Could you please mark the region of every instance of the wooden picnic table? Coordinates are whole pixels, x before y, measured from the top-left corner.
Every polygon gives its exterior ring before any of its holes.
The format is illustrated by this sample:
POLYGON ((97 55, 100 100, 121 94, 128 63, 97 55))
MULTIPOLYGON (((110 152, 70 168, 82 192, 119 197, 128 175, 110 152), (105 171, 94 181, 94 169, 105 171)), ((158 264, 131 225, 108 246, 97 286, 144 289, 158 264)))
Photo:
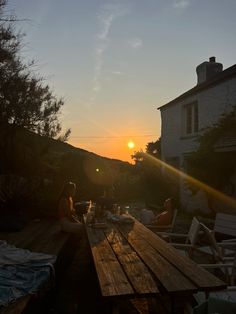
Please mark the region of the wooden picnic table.
POLYGON ((176 249, 162 239, 134 218, 132 216, 133 224, 127 224, 107 222, 105 228, 99 229, 92 225, 86 225, 87 234, 97 274, 102 297, 109 297, 115 300, 126 297, 130 298, 158 296, 169 296, 172 304, 171 308, 171 312, 175 312, 174 305, 180 296, 191 297, 194 292, 201 291, 207 292, 219 290, 226 287, 226 284, 205 270, 199 267, 196 263, 186 256, 181 256, 176 249))

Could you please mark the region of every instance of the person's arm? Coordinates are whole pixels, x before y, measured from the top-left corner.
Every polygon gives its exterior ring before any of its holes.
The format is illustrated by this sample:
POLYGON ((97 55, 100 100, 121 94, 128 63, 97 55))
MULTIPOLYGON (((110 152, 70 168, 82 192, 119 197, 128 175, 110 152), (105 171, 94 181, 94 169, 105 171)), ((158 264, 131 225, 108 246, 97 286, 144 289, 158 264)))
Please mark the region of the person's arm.
POLYGON ((63 198, 60 199, 58 209, 59 207, 59 218, 63 218, 67 217, 68 219, 68 214, 69 210, 68 210, 69 208, 67 199, 63 197, 63 198))
POLYGON ((170 224, 172 219, 171 214, 169 211, 165 211, 163 212, 156 217, 155 218, 155 222, 153 222, 157 225, 168 225, 170 224))
POLYGON ((76 210, 73 205, 73 200, 74 199, 70 198, 68 204, 69 202, 69 214, 71 222, 73 222, 80 223, 80 222, 77 216, 76 210))
POLYGON ((65 198, 61 198, 60 202, 59 203, 59 209, 60 217, 63 218, 67 218, 71 221, 75 221, 73 213, 76 211, 73 208, 73 201, 69 199, 65 198))
POLYGON ((153 217, 151 222, 152 224, 156 224, 158 220, 161 215, 162 214, 160 214, 156 215, 155 217, 153 217))

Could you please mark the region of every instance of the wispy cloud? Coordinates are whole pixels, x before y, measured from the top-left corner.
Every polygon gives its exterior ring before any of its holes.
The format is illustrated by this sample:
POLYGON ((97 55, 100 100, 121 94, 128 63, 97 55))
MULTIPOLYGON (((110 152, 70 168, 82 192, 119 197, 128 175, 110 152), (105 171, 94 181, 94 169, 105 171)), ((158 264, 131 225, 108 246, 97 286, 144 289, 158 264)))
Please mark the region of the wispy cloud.
POLYGON ((143 42, 141 38, 134 38, 130 40, 129 39, 129 44, 132 48, 137 49, 142 47, 143 46, 143 42))
POLYGON ((110 73, 114 75, 120 76, 121 75, 125 75, 125 73, 120 71, 111 71, 110 73))
POLYGON ((101 23, 102 27, 101 31, 98 34, 98 38, 101 40, 106 40, 108 37, 111 26, 114 18, 114 14, 112 13, 111 13, 107 16, 98 16, 99 19, 101 23))
MULTIPOLYGON (((101 87, 100 81, 101 77, 101 73, 103 64, 103 55, 106 49, 107 49, 107 45, 105 44, 101 45, 100 43, 100 46, 95 49, 95 62, 94 73, 93 82, 93 86, 92 90, 96 93, 96 92, 100 91, 101 87)), ((94 98, 94 95, 91 97, 94 98)))
POLYGON ((93 79, 92 94, 87 105, 89 107, 95 103, 97 94, 101 89, 102 87, 101 85, 102 73, 104 61, 104 55, 109 45, 110 33, 114 20, 119 17, 123 16, 128 13, 128 8, 124 7, 117 3, 108 3, 101 6, 99 13, 97 14, 99 25, 99 31, 96 37, 95 60, 94 74, 93 79))
POLYGON ((175 0, 173 4, 173 7, 177 9, 187 9, 185 8, 189 7, 190 3, 190 0, 175 0))

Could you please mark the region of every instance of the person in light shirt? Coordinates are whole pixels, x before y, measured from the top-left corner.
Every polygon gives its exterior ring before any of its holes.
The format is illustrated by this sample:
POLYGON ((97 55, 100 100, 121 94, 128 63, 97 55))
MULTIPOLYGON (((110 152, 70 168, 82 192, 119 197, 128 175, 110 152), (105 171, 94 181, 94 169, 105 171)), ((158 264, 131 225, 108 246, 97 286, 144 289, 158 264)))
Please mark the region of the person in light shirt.
POLYGON ((152 210, 144 208, 144 209, 141 210, 140 215, 140 220, 143 224, 147 225, 152 223, 154 218, 155 218, 155 216, 152 210))

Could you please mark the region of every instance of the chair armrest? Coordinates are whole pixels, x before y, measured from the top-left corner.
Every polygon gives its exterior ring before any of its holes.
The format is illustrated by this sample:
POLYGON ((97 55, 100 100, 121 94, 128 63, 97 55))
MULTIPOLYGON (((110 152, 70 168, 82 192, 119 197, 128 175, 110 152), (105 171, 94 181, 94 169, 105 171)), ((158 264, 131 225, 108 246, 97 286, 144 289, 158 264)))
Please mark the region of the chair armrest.
POLYGON ((236 242, 223 242, 225 243, 219 242, 221 243, 217 243, 218 246, 224 248, 236 248, 236 242))
POLYGON ((231 263, 223 263, 221 264, 197 264, 200 266, 206 268, 222 268, 226 267, 229 268, 229 267, 231 268, 236 267, 231 263))
POLYGON ((223 260, 226 261, 232 261, 233 262, 235 258, 234 256, 230 257, 223 257, 223 260))
POLYGON ((236 238, 231 239, 223 240, 220 242, 222 243, 235 242, 236 244, 236 238))
POLYGON ((171 243, 167 243, 175 247, 182 248, 194 248, 192 244, 173 243, 169 242, 171 243))
POLYGON ((144 224, 145 226, 146 227, 153 230, 164 230, 171 229, 174 227, 171 225, 166 225, 160 226, 149 224, 144 224))
POLYGON ((161 235, 175 237, 186 237, 189 235, 187 234, 183 234, 175 233, 161 232, 154 232, 158 235, 161 235))
POLYGON ((234 247, 235 246, 236 248, 236 242, 217 242, 217 245, 223 247, 234 247))

